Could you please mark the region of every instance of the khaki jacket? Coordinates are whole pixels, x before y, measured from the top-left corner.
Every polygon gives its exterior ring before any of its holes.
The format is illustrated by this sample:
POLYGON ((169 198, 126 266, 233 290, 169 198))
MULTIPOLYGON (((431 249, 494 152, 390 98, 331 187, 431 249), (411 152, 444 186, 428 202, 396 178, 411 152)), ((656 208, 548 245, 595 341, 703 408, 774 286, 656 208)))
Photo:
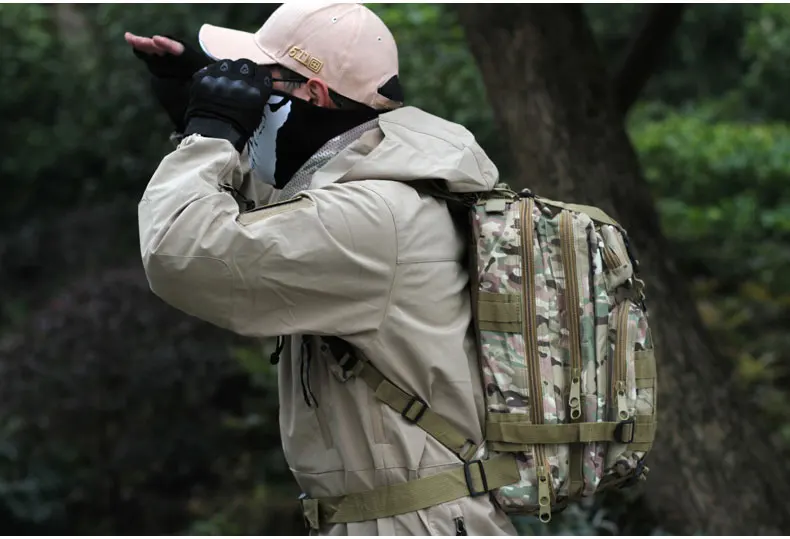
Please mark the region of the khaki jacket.
MULTIPOLYGON (((472 440, 481 441, 484 405, 472 326, 465 255, 467 240, 455 224, 444 202, 416 191, 409 182, 426 178, 444 180, 453 192, 489 190, 498 179, 498 171, 465 128, 409 107, 381 115, 378 125, 349 145, 315 173, 309 190, 290 200, 243 212, 232 193, 250 189, 245 161, 227 141, 190 136, 158 166, 139 204, 140 249, 151 289, 160 298, 184 312, 250 338, 289 336, 279 366, 280 427, 285 457, 300 487, 309 497, 336 496, 428 476, 460 465, 457 456, 374 397, 370 388, 358 377, 345 381, 322 336, 339 336, 362 352, 390 381, 427 402, 431 408, 472 440)), ((460 522, 470 535, 515 535, 510 519, 485 496, 463 498, 419 511, 371 521, 323 526, 319 532, 326 535, 454 535, 460 522)), ((260 202, 266 202, 266 194, 257 193, 260 202)))

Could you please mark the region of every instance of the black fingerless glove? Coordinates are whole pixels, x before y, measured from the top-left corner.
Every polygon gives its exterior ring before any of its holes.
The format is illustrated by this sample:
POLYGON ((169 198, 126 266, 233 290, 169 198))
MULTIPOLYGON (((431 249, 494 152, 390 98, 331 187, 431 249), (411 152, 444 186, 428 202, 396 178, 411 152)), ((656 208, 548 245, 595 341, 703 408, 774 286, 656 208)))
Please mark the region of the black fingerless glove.
POLYGON ((185 136, 197 133, 207 137, 227 139, 240 153, 261 122, 265 106, 271 94, 272 88, 272 75, 269 69, 246 59, 235 60, 223 60, 212 64, 194 75, 191 87, 189 104, 187 110, 185 136))
POLYGON ((155 54, 149 54, 133 49, 134 54, 145 63, 151 75, 150 80, 151 88, 157 100, 167 113, 177 132, 183 133, 185 126, 185 115, 189 99, 190 84, 194 73, 209 65, 213 60, 202 52, 173 37, 166 36, 184 45, 184 52, 179 55, 165 54, 160 56, 155 54))

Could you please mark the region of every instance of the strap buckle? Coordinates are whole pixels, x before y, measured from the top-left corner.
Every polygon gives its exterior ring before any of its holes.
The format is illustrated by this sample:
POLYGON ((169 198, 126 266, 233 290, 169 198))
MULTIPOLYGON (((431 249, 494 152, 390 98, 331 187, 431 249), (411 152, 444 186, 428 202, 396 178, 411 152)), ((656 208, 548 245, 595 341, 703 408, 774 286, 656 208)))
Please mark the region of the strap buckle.
POLYGON ((418 423, 428 409, 428 404, 419 397, 413 396, 409 401, 402 411, 401 415, 404 419, 410 423, 414 424, 418 423), (409 413, 413 407, 418 404, 421 406, 412 419, 409 415, 409 413))
POLYGON ((636 429, 635 426, 635 420, 633 417, 629 419, 621 421, 617 424, 614 430, 613 436, 616 441, 623 444, 629 444, 633 442, 636 429), (626 428, 630 426, 630 430, 626 428))
POLYGON ((483 462, 480 460, 475 460, 463 464, 466 485, 471 497, 478 497, 486 494, 489 492, 489 488, 483 462), (476 464, 480 467, 479 468, 483 489, 478 491, 474 487, 474 483, 471 472, 471 465, 476 464))

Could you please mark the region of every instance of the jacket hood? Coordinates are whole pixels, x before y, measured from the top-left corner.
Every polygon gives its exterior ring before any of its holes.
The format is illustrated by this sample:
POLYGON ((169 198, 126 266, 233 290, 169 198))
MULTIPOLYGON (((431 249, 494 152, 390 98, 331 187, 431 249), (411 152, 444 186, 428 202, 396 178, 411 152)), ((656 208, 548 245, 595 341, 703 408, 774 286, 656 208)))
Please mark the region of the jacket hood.
POLYGON ((495 165, 478 144, 471 132, 462 126, 437 117, 414 107, 404 107, 384 114, 378 117, 378 129, 371 129, 347 147, 313 176, 312 187, 317 188, 331 183, 361 180, 388 180, 405 182, 430 179, 445 181, 449 191, 459 193, 491 191, 498 180, 499 174, 495 165))

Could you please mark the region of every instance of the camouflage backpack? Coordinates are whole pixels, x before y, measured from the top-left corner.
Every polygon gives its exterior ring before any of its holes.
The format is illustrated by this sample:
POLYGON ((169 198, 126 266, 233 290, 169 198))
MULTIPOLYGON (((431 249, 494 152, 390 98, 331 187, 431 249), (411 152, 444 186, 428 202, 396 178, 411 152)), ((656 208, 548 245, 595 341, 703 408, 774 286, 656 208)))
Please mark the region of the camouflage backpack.
POLYGON ((544 522, 570 502, 606 489, 632 484, 646 476, 644 461, 654 439, 656 402, 655 362, 644 302, 643 282, 636 277, 637 268, 624 230, 598 208, 549 201, 527 191, 517 194, 501 183, 493 191, 457 198, 424 186, 425 191, 447 200, 471 215, 471 291, 486 404, 485 439, 470 440, 426 403, 389 380, 367 357, 339 337, 324 338, 338 364, 332 366, 341 381, 359 377, 370 387, 376 398, 431 435, 459 458, 460 467, 398 484, 327 498, 301 498, 305 519, 313 530, 324 524, 370 520, 414 511, 468 496, 491 496, 507 514, 536 515, 544 522))
POLYGON ((644 283, 637 278, 638 263, 634 260, 625 230, 598 208, 557 202, 536 196, 527 190, 517 195, 502 183, 479 199, 473 209, 474 256, 477 272, 472 265, 474 303, 487 408, 486 437, 490 459, 504 453, 516 457, 520 478, 519 482, 493 490, 493 496, 506 513, 536 515, 544 522, 567 503, 609 488, 632 484, 647 476, 644 461, 654 439, 656 406, 656 367, 643 294, 644 283))

